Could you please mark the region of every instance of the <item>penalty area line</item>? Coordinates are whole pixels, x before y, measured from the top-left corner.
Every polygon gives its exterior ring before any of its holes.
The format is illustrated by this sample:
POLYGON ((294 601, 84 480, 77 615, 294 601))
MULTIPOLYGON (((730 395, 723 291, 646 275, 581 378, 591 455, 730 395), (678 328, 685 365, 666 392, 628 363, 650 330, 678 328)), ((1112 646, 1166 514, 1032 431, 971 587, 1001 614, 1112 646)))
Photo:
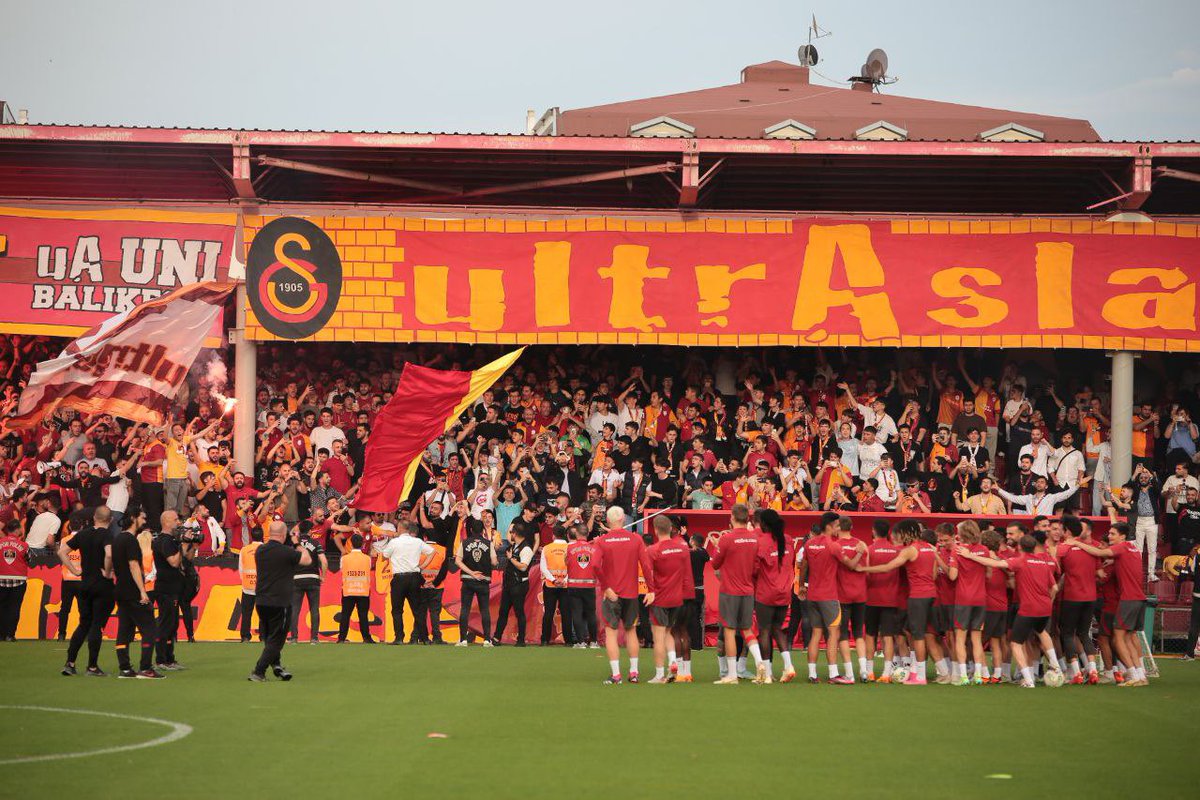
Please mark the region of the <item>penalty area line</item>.
POLYGON ((74 752, 48 754, 0 759, 0 766, 97 756, 131 751, 165 745, 182 739, 193 733, 193 728, 188 724, 155 718, 109 712, 79 709, 23 705, 0 705, 0 710, 31 711, 72 714, 102 717, 147 723, 166 727, 170 729, 166 734, 147 741, 74 752))

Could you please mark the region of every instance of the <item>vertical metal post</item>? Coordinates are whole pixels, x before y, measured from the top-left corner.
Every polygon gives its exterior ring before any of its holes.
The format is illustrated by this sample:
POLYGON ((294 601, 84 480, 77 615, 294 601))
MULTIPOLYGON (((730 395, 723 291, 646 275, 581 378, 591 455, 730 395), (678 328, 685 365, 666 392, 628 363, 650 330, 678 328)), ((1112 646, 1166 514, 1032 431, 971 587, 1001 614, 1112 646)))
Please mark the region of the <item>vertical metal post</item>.
POLYGON ((236 327, 232 332, 235 360, 235 381, 234 392, 237 402, 234 412, 234 457, 238 468, 247 473, 253 469, 255 452, 257 344, 245 338, 246 292, 244 283, 237 288, 236 327))
POLYGON ((1134 353, 1129 351, 1117 351, 1112 353, 1111 393, 1111 407, 1110 411, 1112 456, 1110 485, 1115 487, 1123 485, 1130 479, 1132 470, 1132 448, 1134 385, 1134 353))

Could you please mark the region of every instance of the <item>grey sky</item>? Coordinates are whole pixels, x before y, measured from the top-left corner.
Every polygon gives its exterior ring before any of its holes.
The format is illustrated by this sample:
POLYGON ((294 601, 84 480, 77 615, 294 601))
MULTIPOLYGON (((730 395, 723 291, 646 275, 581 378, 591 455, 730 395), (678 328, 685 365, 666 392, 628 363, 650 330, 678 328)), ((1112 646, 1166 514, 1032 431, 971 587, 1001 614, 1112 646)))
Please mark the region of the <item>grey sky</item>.
POLYGON ((0 0, 4 12, 0 62, 0 99, 30 111, 31 122, 413 131, 520 132, 526 108, 577 107, 736 82, 742 65, 773 59, 794 60, 812 14, 835 35, 820 41, 820 72, 839 81, 855 73, 871 47, 885 47, 898 82, 889 93, 1091 119, 1103 137, 1114 139, 1200 139, 1200 4, 1193 0, 944 2, 874 3, 693 0, 689 3, 617 0, 596 4, 545 1, 369 2, 365 0, 208 0, 204 2, 77 2, 0 0))

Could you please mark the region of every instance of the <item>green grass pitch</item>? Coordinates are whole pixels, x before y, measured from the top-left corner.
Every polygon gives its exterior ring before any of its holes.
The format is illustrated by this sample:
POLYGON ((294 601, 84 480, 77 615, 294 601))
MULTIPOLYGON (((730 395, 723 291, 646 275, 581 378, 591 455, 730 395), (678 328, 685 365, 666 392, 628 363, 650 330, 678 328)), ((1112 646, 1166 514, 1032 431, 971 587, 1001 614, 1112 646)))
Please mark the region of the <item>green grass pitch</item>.
MULTIPOLYGON (((1011 687, 743 685, 715 687, 715 651, 696 653, 694 685, 601 685, 608 668, 602 650, 301 645, 287 646, 283 661, 297 676, 291 683, 252 684, 245 679, 258 653, 258 644, 180 644, 178 657, 190 668, 158 682, 59 676, 64 649, 59 643, 0 644, 5 706, 38 706, 111 712, 183 722, 194 730, 186 738, 154 747, 86 758, 0 764, 0 797, 27 798, 308 798, 427 797, 532 798, 550 796, 620 800, 648 797, 706 798, 750 793, 775 799, 822 791, 844 797, 922 798, 1190 796, 1193 791, 1200 664, 1160 660, 1163 676, 1141 690, 1106 686, 1027 690, 1011 687)), ((169 732, 146 722, 0 707, 0 761, 144 742, 169 732)), ((111 643, 105 642, 101 665, 116 668, 111 643)), ((642 675, 653 675, 649 653, 642 654, 642 675)))

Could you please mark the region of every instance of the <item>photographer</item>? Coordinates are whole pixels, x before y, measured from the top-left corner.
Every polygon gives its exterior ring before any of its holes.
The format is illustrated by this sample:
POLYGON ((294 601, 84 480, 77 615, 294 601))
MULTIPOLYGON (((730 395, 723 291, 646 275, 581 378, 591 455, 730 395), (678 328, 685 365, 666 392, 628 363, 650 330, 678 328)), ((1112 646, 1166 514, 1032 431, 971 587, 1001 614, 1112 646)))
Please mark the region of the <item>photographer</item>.
POLYGON ((152 538, 151 549, 153 554, 156 576, 154 599, 158 612, 157 622, 158 638, 156 649, 157 668, 165 670, 179 670, 184 668, 177 662, 174 649, 179 621, 181 596, 185 594, 184 558, 193 559, 197 549, 204 536, 197 525, 180 526, 179 517, 174 510, 163 511, 160 520, 160 531, 152 538))
POLYGON ((263 650, 248 680, 255 682, 265 682, 267 667, 272 668, 274 675, 285 682, 291 680, 292 674, 282 667, 280 659, 287 635, 291 605, 294 589, 294 578, 297 568, 311 567, 314 562, 312 542, 302 543, 296 533, 288 534, 286 525, 281 521, 272 521, 268 531, 269 540, 255 550, 256 580, 256 605, 258 610, 263 650))

